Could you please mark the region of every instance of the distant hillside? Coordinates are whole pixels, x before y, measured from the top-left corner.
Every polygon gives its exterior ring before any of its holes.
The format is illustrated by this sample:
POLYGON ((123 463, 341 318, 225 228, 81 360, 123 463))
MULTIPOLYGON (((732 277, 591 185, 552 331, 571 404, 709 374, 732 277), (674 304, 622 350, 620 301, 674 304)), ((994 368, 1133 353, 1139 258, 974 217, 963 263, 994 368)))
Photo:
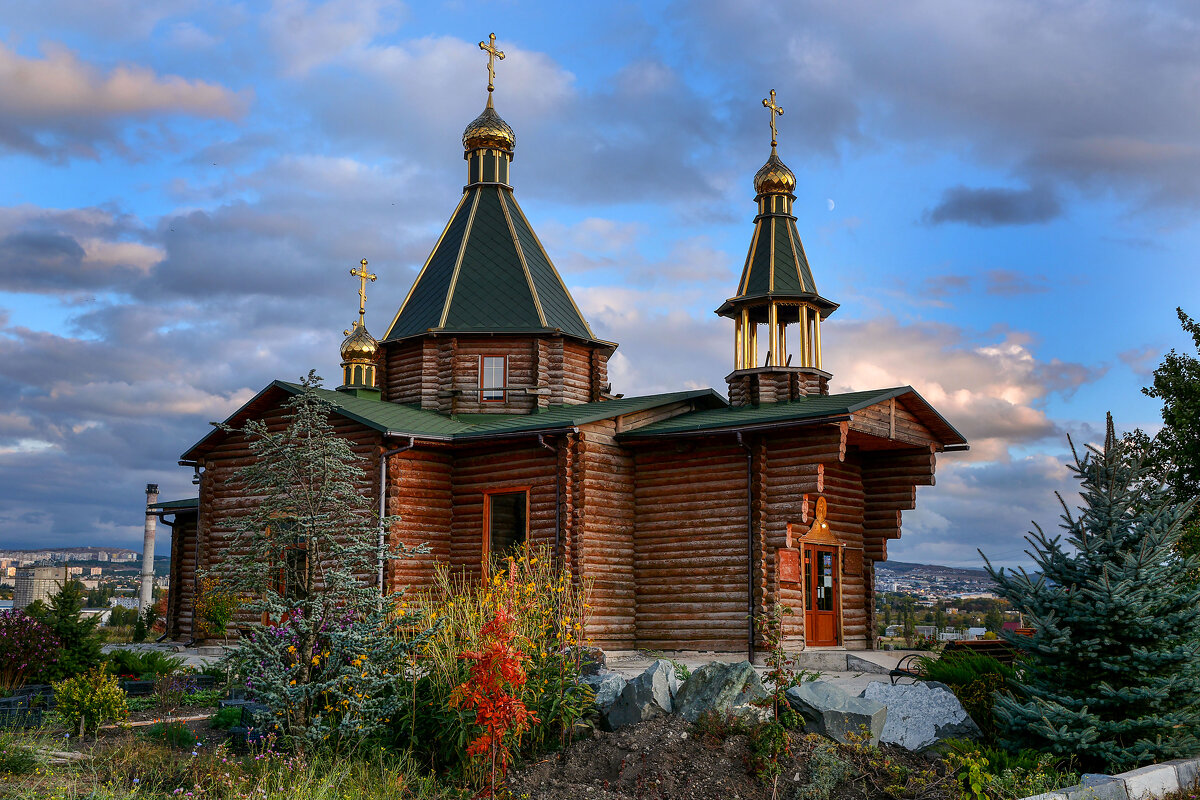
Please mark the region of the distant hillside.
POLYGON ((940 565, 932 565, 888 560, 878 564, 877 568, 888 570, 900 574, 904 574, 912 572, 920 572, 926 574, 940 574, 947 575, 967 573, 974 577, 987 577, 986 570, 979 568, 955 567, 940 565))

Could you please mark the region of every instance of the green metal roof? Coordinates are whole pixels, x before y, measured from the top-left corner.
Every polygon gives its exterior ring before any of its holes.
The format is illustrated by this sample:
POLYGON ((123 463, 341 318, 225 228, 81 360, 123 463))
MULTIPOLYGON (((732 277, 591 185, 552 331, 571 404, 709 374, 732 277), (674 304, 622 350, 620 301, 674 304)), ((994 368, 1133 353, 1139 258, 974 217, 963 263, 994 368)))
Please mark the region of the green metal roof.
POLYGON ((384 341, 401 339, 430 331, 500 333, 560 332, 583 339, 597 341, 513 196, 511 188, 503 184, 479 183, 469 186, 442 235, 389 328, 384 341))
POLYGON ((914 412, 945 444, 966 444, 966 439, 937 413, 915 390, 908 386, 885 389, 828 395, 810 395, 795 400, 755 406, 723 407, 696 411, 651 424, 618 436, 626 439, 667 437, 725 430, 739 430, 809 422, 833 421, 892 398, 903 397, 912 404, 914 412))
POLYGON ((198 509, 199 501, 198 497, 156 503, 149 506, 147 510, 152 513, 163 513, 189 511, 198 509))
MULTIPOLYGON (((362 398, 333 390, 321 389, 316 392, 333 405, 336 413, 385 434, 396 436, 411 436, 418 439, 457 442, 563 430, 589 423, 689 400, 708 408, 724 406, 725 400, 711 389, 695 390, 625 398, 582 404, 554 406, 535 414, 475 414, 453 417, 407 405, 362 398)), ((295 395, 302 391, 302 385, 281 381, 275 381, 228 418, 230 424, 254 406, 264 403, 267 395, 273 392, 295 395)), ((182 458, 189 461, 211 447, 224 433, 216 428, 188 450, 182 458)))

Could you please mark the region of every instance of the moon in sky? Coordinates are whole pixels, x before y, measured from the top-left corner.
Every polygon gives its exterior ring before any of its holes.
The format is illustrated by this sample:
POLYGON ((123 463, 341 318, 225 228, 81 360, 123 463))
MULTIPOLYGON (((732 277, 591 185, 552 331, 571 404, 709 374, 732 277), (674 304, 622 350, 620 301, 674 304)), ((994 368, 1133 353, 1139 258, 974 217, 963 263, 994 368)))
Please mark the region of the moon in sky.
POLYGON ((835 203, 833 199, 827 199, 827 207, 829 211, 833 211, 835 207, 835 203))

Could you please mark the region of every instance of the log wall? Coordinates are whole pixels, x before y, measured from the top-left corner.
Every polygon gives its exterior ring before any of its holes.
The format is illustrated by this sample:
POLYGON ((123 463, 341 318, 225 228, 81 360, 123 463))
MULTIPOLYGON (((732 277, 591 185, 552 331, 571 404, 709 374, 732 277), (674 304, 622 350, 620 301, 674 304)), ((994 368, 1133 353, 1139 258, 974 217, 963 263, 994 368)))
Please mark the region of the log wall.
POLYGON ((387 401, 418 405, 423 408, 447 414, 468 413, 528 413, 555 405, 585 403, 601 400, 608 382, 607 372, 608 348, 555 336, 536 336, 433 335, 425 337, 386 343, 380 371, 383 396, 387 401), (479 394, 480 360, 484 356, 508 356, 507 396, 504 402, 482 401, 479 394))
POLYGON ((581 503, 586 512, 582 516, 582 539, 580 559, 585 580, 590 583, 588 635, 598 646, 616 649, 633 649, 637 633, 635 624, 634 543, 635 505, 634 459, 631 454, 615 442, 616 424, 613 420, 585 426, 581 433, 578 452, 581 469, 581 503))
POLYGON ((398 515, 401 519, 390 528, 390 543, 413 548, 423 544, 426 552, 412 554, 409 558, 391 559, 388 569, 388 590, 428 586, 432 581, 437 565, 450 563, 450 536, 452 516, 452 457, 448 450, 419 450, 413 449, 391 456, 388 471, 387 510, 389 515, 398 515))
POLYGON ((814 504, 817 496, 825 490, 825 475, 829 465, 840 463, 845 454, 842 427, 832 425, 764 437, 764 518, 762 534, 763 588, 756 613, 764 613, 777 601, 794 611, 783 620, 785 641, 789 647, 802 647, 804 640, 804 600, 802 586, 798 584, 781 585, 776 574, 776 551, 786 544, 788 523, 794 526, 793 547, 799 547, 801 535, 805 532, 810 521, 808 505, 814 504))
POLYGON ((181 637, 185 622, 190 635, 194 599, 197 549, 197 515, 193 513, 176 516, 172 527, 170 575, 166 624, 168 635, 173 638, 181 637))
POLYGON ((671 441, 636 452, 635 527, 636 635, 638 647, 736 651, 745 647, 747 626, 747 503, 745 450, 730 442, 721 443, 677 444, 671 441))
POLYGON ((451 478, 452 503, 449 560, 454 571, 464 570, 469 576, 480 577, 483 560, 484 491, 521 490, 529 486, 529 541, 531 545, 552 545, 555 539, 556 515, 555 497, 557 450, 523 442, 469 451, 456 451, 451 478))

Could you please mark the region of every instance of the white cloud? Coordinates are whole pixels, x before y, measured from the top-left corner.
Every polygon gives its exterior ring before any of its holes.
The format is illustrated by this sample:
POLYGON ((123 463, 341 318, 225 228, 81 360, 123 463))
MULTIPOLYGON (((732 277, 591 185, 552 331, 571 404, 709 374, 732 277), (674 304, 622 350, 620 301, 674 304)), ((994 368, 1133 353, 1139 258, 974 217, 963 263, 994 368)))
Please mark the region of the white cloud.
POLYGON ((122 65, 105 72, 82 61, 69 49, 57 44, 45 45, 42 58, 25 58, 0 42, 0 113, 25 120, 31 124, 50 124, 65 119, 170 113, 183 113, 207 117, 231 118, 243 112, 248 98, 216 84, 172 75, 160 76, 149 68, 137 65, 122 65))

